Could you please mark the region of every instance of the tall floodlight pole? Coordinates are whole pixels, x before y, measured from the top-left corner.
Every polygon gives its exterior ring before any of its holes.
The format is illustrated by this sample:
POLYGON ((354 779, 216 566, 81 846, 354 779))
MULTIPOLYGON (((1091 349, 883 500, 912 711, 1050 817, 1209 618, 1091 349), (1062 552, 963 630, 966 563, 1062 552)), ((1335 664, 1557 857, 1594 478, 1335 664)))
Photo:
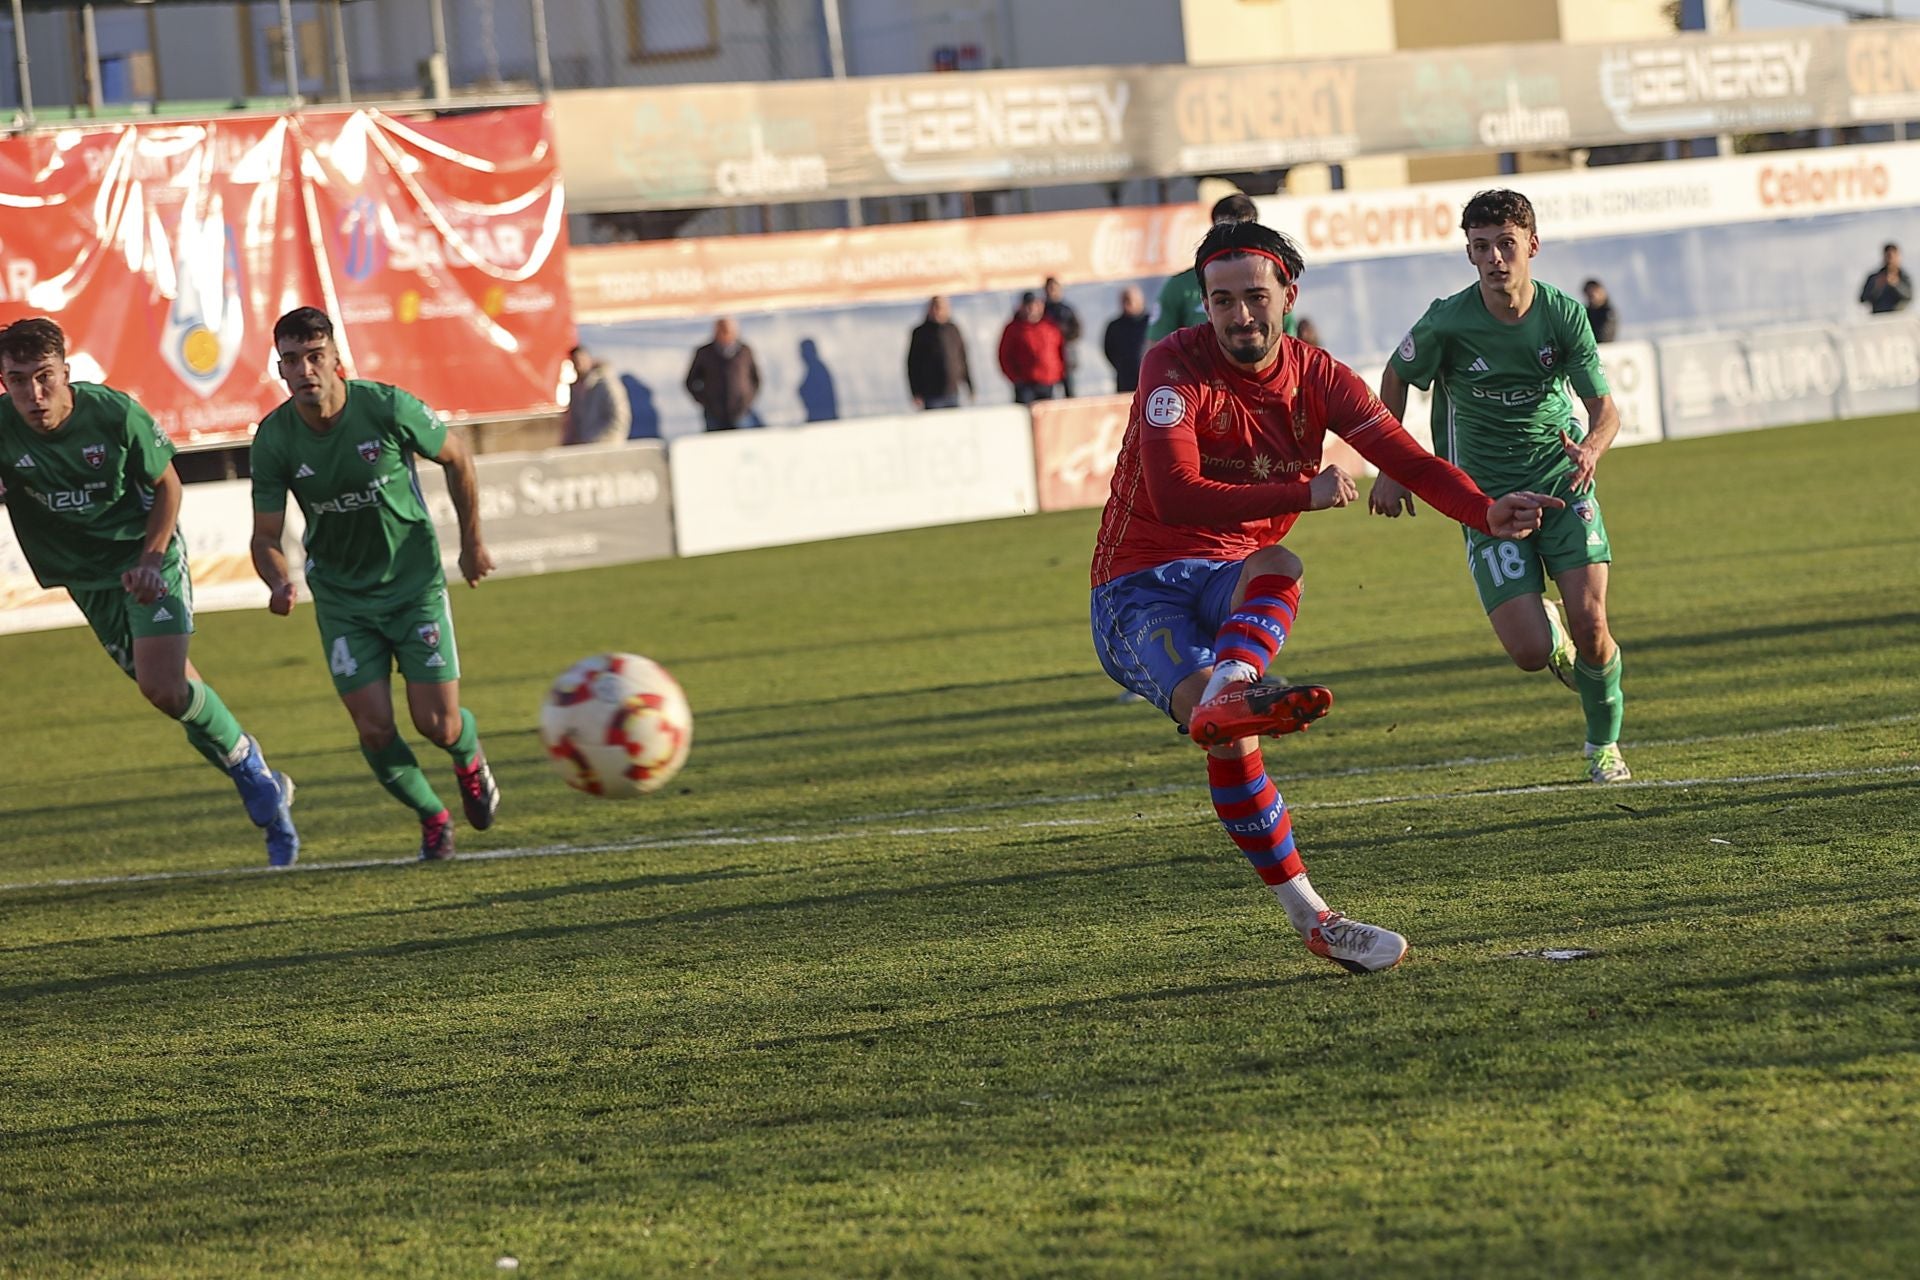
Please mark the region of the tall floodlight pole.
POLYGON ((343 15, 343 0, 329 0, 330 33, 337 91, 341 102, 350 102, 352 98, 349 61, 343 15))
POLYGON ((12 0, 13 29, 21 116, 24 124, 31 126, 34 120, 29 61, 22 0, 12 0))
MULTIPOLYGON (((842 32, 839 0, 822 0, 823 20, 831 75, 837 81, 846 80, 847 73, 842 32)), ((850 227, 860 227, 864 224, 858 196, 848 198, 846 202, 847 218, 850 227)))
POLYGON ((442 104, 448 99, 450 90, 447 54, 447 37, 445 15, 442 0, 429 0, 429 13, 433 48, 430 57, 430 79, 434 100, 442 104))
POLYGON ((81 6, 81 19, 84 67, 84 80, 89 114, 97 117, 103 106, 103 94, 100 79, 100 58, 94 7, 92 3, 86 3, 81 6))
POLYGON ((297 47, 291 0, 280 0, 280 7, 283 48, 284 72, 290 104, 297 109, 303 102, 299 84, 297 47))
POLYGON ((542 95, 550 97, 554 88, 544 0, 530 0, 537 81, 542 95))

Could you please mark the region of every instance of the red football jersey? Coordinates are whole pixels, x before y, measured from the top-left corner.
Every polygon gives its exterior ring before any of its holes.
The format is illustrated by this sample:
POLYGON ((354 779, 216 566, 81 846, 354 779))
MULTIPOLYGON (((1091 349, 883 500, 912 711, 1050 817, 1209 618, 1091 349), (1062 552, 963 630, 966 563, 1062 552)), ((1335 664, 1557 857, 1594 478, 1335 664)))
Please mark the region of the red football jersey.
POLYGON ((1178 559, 1238 560, 1281 539, 1310 504, 1310 482, 1321 469, 1324 434, 1332 430, 1383 471, 1447 516, 1484 532, 1490 500, 1461 470, 1431 455, 1410 437, 1356 373, 1318 348, 1282 336, 1277 361, 1262 375, 1247 374, 1224 354, 1210 326, 1181 328, 1154 346, 1145 357, 1097 538, 1092 568, 1092 585, 1178 559))

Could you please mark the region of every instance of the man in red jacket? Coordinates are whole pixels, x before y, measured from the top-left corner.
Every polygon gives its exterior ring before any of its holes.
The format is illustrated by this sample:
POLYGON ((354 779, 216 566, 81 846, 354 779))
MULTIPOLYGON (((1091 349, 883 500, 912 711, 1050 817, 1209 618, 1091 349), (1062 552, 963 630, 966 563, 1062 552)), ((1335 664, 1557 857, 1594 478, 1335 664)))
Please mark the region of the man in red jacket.
POLYGON ((1331 709, 1327 688, 1258 683, 1293 627, 1300 601, 1302 562, 1280 542, 1302 512, 1344 506, 1358 498, 1355 484, 1339 467, 1323 465, 1323 438, 1330 431, 1442 513, 1493 536, 1524 539, 1540 528, 1542 508, 1565 505, 1558 499, 1525 491, 1490 500, 1463 472, 1420 448, 1355 373, 1320 350, 1283 335, 1304 263, 1291 240, 1255 222, 1215 224, 1195 255, 1209 325, 1177 330, 1150 349, 1143 364, 1092 560, 1091 620, 1096 651, 1110 677, 1165 711, 1205 750, 1213 805, 1229 836, 1278 898, 1309 950, 1357 974, 1392 968, 1408 950, 1403 935, 1332 912, 1308 881, 1285 803, 1265 773, 1257 737, 1301 730, 1331 709))
POLYGON ((1058 327, 1046 317, 1044 301, 1036 294, 1030 291, 1023 294, 1019 308, 1004 330, 999 344, 999 362, 1003 373, 1013 385, 1016 403, 1023 404, 1061 397, 1066 372, 1064 338, 1058 327))

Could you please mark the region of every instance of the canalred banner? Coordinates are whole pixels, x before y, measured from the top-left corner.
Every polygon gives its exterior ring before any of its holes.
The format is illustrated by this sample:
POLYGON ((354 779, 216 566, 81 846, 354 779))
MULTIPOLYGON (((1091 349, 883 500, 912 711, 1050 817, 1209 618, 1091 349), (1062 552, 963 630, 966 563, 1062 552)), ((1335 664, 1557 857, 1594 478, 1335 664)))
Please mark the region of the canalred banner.
POLYGON ((406 120, 372 110, 108 126, 0 138, 0 323, 48 314, 66 330, 75 378, 104 380, 138 399, 182 447, 239 441, 287 394, 273 367, 271 328, 279 315, 302 304, 322 307, 335 317, 351 375, 402 385, 456 419, 551 411, 573 330, 566 281, 563 191, 544 107, 528 107, 444 119, 406 120))

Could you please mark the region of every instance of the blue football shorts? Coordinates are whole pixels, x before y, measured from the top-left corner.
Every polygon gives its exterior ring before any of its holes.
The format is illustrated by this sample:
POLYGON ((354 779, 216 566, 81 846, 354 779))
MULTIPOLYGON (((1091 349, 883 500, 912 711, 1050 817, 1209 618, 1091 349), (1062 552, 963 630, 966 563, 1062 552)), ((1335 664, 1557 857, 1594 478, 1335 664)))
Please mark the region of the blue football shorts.
POLYGON ((1171 694, 1182 680, 1214 665, 1214 644, 1220 628, 1229 615, 1243 562, 1182 558, 1116 578, 1093 589, 1091 596, 1091 627, 1095 650, 1107 675, 1171 716, 1171 694))

